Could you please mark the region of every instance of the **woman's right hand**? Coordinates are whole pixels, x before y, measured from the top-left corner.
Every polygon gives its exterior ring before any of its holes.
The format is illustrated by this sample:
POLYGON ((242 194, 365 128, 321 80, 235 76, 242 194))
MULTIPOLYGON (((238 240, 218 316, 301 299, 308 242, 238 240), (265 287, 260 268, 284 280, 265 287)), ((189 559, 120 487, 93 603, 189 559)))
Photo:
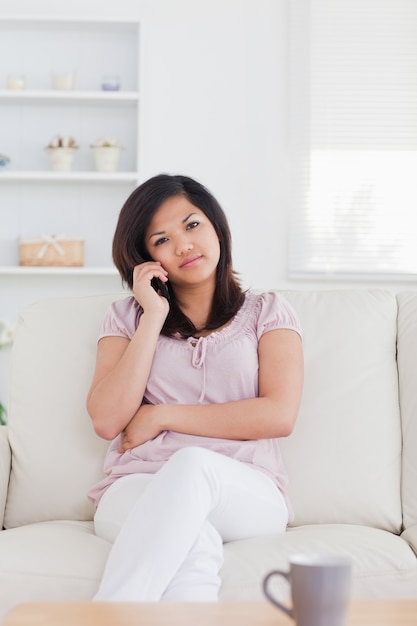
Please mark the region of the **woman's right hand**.
POLYGON ((133 273, 133 294, 136 300, 146 313, 151 312, 164 314, 164 319, 168 315, 169 309, 169 303, 167 299, 156 292, 151 283, 152 278, 159 278, 164 284, 167 280, 167 272, 159 262, 150 261, 135 266, 133 273))

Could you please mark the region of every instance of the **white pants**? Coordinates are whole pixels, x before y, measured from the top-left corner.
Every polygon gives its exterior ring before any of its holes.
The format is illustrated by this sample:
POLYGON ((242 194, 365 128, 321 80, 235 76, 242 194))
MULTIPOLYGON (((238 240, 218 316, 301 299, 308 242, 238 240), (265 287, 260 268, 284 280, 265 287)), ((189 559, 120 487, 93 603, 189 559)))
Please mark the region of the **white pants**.
POLYGON ((288 519, 288 512, 284 498, 271 479, 262 473, 228 457, 208 450, 195 447, 187 447, 176 452, 156 474, 135 474, 120 478, 105 492, 96 511, 95 520, 96 534, 114 543, 108 559, 100 587, 93 600, 100 601, 217 601, 221 582, 219 572, 223 562, 223 542, 285 531, 288 519))

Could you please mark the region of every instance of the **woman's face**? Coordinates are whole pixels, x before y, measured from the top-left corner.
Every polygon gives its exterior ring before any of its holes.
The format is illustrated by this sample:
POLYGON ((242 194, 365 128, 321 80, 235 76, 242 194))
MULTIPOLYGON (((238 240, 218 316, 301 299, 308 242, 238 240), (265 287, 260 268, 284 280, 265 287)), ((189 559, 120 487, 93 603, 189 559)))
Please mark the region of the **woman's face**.
POLYGON ((220 257, 220 243, 214 227, 204 212, 192 204, 183 196, 179 195, 167 199, 159 208, 154 215, 150 223, 145 236, 145 244, 148 251, 153 260, 159 261, 168 273, 168 278, 174 286, 190 286, 210 282, 215 283, 216 270, 220 257))

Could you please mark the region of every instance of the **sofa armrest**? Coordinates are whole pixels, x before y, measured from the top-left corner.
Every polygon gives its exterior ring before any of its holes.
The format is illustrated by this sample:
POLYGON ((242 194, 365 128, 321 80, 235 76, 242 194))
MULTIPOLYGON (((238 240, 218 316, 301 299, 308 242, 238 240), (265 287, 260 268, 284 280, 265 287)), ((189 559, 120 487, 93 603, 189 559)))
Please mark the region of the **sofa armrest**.
POLYGON ((8 438, 8 431, 7 426, 1 424, 0 429, 0 531, 3 527, 3 523, 6 501, 9 481, 11 466, 11 451, 8 438))
POLYGON ((417 524, 411 526, 402 532, 401 536, 411 547, 416 554, 417 554, 417 524))

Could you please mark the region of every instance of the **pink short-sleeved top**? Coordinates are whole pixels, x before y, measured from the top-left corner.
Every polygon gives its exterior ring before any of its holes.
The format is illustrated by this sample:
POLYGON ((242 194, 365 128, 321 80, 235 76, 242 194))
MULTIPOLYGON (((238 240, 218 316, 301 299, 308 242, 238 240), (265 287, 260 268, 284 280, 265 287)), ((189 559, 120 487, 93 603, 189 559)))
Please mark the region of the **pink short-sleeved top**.
MULTIPOLYGON (((144 401, 152 404, 205 404, 220 403, 258 397, 258 341, 265 332, 277 329, 290 329, 301 335, 301 328, 297 315, 286 299, 276 292, 258 294, 248 291, 242 306, 228 326, 205 337, 184 339, 179 336, 169 337, 159 335, 152 366, 145 394, 144 401)), ((120 435, 111 442, 104 463, 105 478, 89 490, 89 496, 97 505, 105 490, 118 478, 133 473, 156 473, 175 451, 187 446, 203 447, 228 456, 249 465, 269 476, 287 499, 287 475, 282 459, 277 439, 259 440, 234 440, 188 435, 165 430, 154 439, 123 453, 119 453, 120 435)), ((140 322, 142 309, 132 296, 112 303, 104 318, 99 333, 99 339, 108 336, 119 336, 131 339, 140 322)))

